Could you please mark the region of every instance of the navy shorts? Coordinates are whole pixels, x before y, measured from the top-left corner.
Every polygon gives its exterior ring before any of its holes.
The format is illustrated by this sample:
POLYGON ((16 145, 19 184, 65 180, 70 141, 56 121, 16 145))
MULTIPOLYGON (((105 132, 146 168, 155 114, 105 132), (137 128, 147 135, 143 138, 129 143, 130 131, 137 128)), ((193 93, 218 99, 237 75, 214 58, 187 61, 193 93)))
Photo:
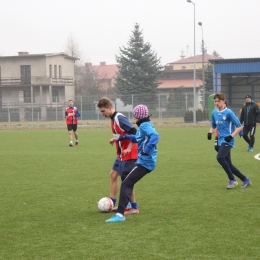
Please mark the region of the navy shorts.
POLYGON ((68 131, 72 131, 72 129, 75 133, 77 130, 77 124, 67 124, 67 127, 68 131))
POLYGON ((129 167, 134 166, 136 161, 135 159, 130 160, 122 161, 117 157, 114 162, 112 169, 115 171, 117 171, 119 176, 122 176, 123 169, 124 170, 129 167))

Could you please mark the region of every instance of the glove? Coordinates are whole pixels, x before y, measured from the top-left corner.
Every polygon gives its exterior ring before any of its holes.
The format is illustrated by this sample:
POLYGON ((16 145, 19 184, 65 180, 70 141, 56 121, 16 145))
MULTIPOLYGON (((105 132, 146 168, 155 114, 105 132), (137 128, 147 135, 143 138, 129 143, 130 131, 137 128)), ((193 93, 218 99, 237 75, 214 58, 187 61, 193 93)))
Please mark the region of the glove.
POLYGON ((126 139, 126 136, 124 135, 120 135, 117 140, 117 142, 122 141, 126 139))
POLYGON ((242 129, 239 133, 240 139, 243 135, 243 131, 242 129))
POLYGON ((145 156, 149 156, 149 154, 142 151, 141 154, 141 155, 145 156))
POLYGON ((230 135, 224 138, 226 142, 229 142, 234 138, 230 135))
POLYGON ((212 139, 212 133, 208 133, 207 135, 207 139, 210 140, 212 139))

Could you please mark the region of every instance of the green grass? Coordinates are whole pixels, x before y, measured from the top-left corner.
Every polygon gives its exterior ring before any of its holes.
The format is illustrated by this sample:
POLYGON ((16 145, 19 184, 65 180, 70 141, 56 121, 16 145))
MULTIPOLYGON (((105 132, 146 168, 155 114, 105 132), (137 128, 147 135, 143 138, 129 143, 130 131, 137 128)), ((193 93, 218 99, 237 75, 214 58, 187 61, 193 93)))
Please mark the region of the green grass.
POLYGON ((71 149, 68 145, 67 130, 0 131, 1 148, 0 195, 0 259, 145 259, 174 259, 181 260, 236 259, 240 260, 260 259, 260 209, 259 168, 260 162, 253 157, 256 153, 260 153, 260 144, 258 134, 253 154, 246 151, 247 145, 243 139, 236 138, 236 149, 232 149, 232 161, 246 175, 251 178, 253 185, 246 189, 236 188, 232 190, 226 190, 228 179, 223 169, 219 167, 212 141, 208 141, 206 137, 209 127, 178 127, 157 129, 161 137, 158 147, 158 167, 138 183, 135 188, 141 214, 128 216, 125 223, 104 223, 113 213, 99 213, 96 203, 101 197, 109 196, 109 174, 115 155, 115 148, 110 146, 108 142, 111 136, 110 129, 79 129, 80 145, 71 149))

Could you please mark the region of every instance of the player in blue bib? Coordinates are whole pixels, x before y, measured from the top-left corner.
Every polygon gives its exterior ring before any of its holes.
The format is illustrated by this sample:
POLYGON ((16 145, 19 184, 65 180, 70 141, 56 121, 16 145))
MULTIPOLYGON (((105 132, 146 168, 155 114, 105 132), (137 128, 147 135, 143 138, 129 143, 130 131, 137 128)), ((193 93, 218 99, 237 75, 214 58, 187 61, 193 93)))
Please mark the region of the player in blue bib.
POLYGON ((225 95, 222 93, 216 93, 214 97, 214 101, 217 109, 212 112, 212 120, 211 127, 209 131, 207 136, 208 140, 211 140, 214 129, 218 128, 218 144, 219 148, 217 156, 217 160, 223 168, 227 174, 229 179, 229 183, 227 187, 229 189, 236 187, 238 183, 235 178, 236 175, 243 183, 242 188, 248 187, 252 182, 245 176, 232 164, 231 157, 231 148, 235 147, 234 142, 234 138, 241 130, 242 132, 243 127, 233 111, 226 107, 225 102, 225 95))

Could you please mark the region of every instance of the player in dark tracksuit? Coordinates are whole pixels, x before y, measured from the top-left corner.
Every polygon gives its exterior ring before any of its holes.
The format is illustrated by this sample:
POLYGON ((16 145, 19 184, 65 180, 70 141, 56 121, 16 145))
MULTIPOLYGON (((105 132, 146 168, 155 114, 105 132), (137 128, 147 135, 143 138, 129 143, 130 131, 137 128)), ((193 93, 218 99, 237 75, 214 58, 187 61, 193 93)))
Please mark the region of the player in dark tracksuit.
POLYGON ((246 95, 246 102, 242 109, 240 116, 240 123, 242 124, 244 123, 243 132, 243 136, 244 140, 249 144, 247 151, 252 152, 253 152, 253 147, 255 142, 255 138, 256 124, 260 115, 259 108, 257 104, 255 104, 250 95, 246 95), (249 133, 249 138, 248 136, 249 133))
POLYGON ((138 143, 138 158, 135 165, 132 167, 125 169, 122 174, 122 182, 120 192, 119 207, 118 205, 117 213, 105 222, 120 222, 125 221, 124 211, 127 204, 130 199, 135 183, 136 183, 147 174, 151 172, 156 167, 157 149, 156 145, 159 140, 159 136, 149 118, 148 112, 148 108, 144 105, 137 105, 133 111, 133 115, 136 120, 138 127, 137 131, 135 135, 121 135, 118 140, 130 139, 134 143, 138 143))

